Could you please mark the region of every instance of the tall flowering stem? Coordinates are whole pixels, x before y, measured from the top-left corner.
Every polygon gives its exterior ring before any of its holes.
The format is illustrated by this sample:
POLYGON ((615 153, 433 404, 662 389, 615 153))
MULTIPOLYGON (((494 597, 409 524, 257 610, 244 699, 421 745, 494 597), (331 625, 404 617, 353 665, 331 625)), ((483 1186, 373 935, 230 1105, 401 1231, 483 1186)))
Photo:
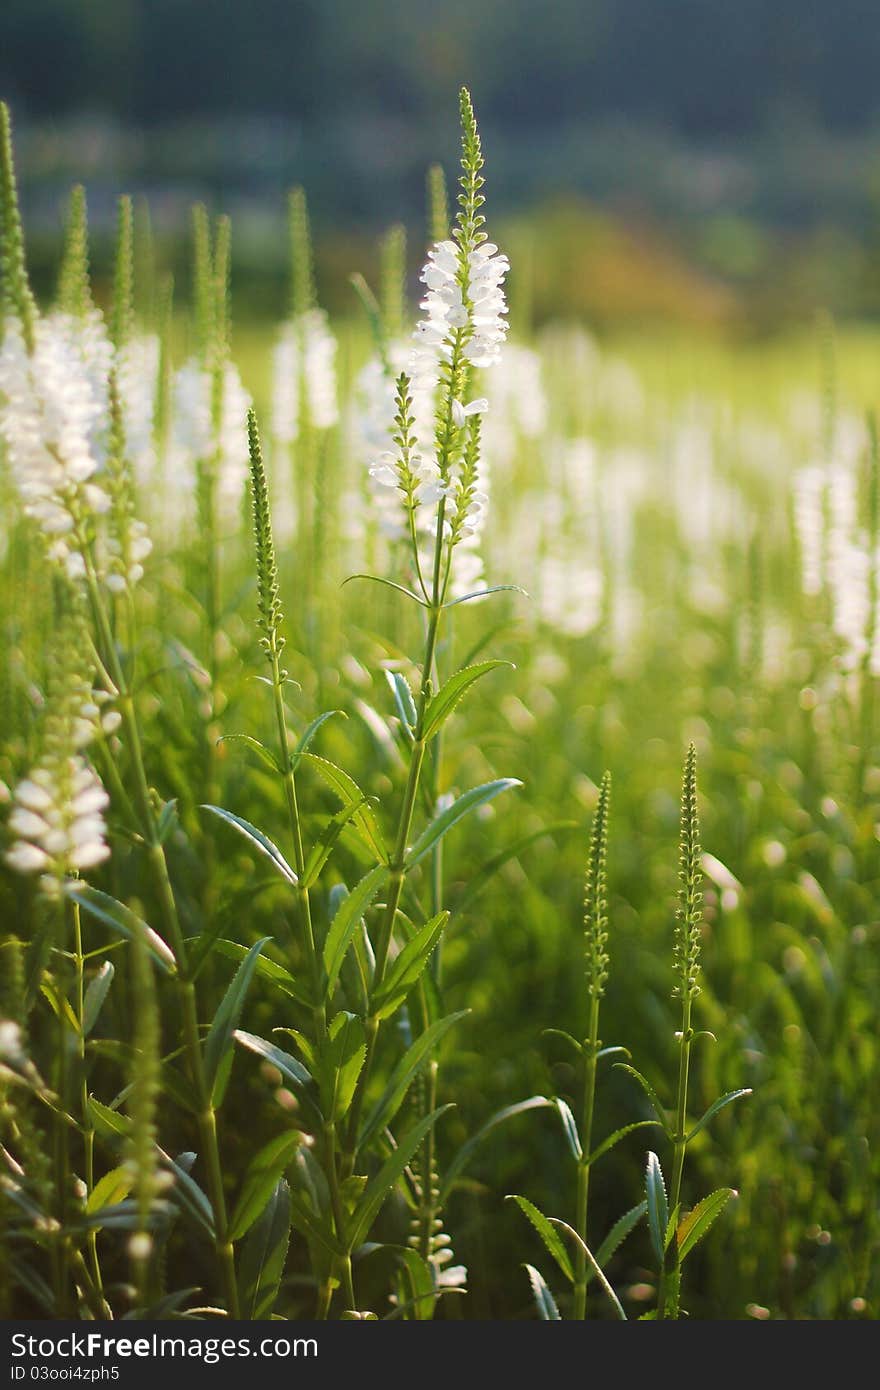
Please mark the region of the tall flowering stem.
MULTIPOLYGON (((670 1211, 675 1213, 680 1206, 683 1169, 687 1145, 687 1109, 690 1057, 694 1034, 692 1023, 693 1004, 700 992, 699 982, 702 910, 702 881, 700 831, 697 795, 697 755, 695 746, 690 744, 686 758, 682 786, 680 828, 679 885, 673 960, 676 979, 674 994, 681 1004, 681 1027, 678 1033, 679 1063, 675 1126, 673 1137, 673 1163, 669 1197, 670 1211)), ((669 1252, 668 1267, 663 1269, 658 1310, 658 1317, 678 1318, 681 1274, 676 1241, 672 1241, 669 1252)))
MULTIPOLYGON (((421 278, 427 288, 408 372, 397 381, 396 459, 382 458, 383 481, 398 486, 427 622, 405 785, 389 867, 386 900, 375 944, 374 995, 381 990, 408 868, 407 856, 428 744, 436 733, 425 724, 428 705, 437 684, 436 659, 456 546, 463 537, 471 487, 466 475, 479 447, 479 431, 467 426, 475 408, 465 404, 472 368, 496 362, 506 331, 501 283, 509 265, 483 233, 482 150, 469 94, 463 88, 460 101, 462 149, 459 209, 452 240, 433 246, 421 278), (431 439, 414 442, 410 387, 413 381, 433 392, 436 405, 431 439), (417 517, 433 507, 433 551, 426 564, 420 559, 417 517)), ((375 1056, 380 1019, 374 1014, 366 1019, 366 1057, 350 1111, 344 1177, 353 1174, 362 1107, 375 1056)), ((434 1222, 433 1141, 428 1141, 422 1167, 422 1203, 418 1238, 423 1254, 429 1255, 434 1222)), ((430 1095, 436 1099, 437 1069, 433 1064, 429 1072, 430 1095)))
POLYGON ((591 1149, 598 1057, 600 1047, 599 1028, 600 1005, 607 984, 609 961, 607 946, 608 911, 606 865, 609 809, 611 785, 610 774, 606 772, 602 781, 590 839, 584 903, 586 985, 589 1002, 588 1032, 584 1045, 585 1068, 580 1137, 583 1154, 578 1166, 575 1229, 580 1238, 575 1253, 574 1318, 583 1319, 586 1315, 587 1265, 586 1250, 590 1168, 589 1157, 591 1149))

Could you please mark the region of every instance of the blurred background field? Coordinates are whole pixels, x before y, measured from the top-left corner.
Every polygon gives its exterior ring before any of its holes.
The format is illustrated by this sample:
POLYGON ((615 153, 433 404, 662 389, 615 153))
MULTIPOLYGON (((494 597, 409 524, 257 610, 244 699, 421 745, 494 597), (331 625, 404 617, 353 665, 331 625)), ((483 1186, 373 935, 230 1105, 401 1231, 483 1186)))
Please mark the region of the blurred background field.
POLYGON ((873 74, 880 65, 880 38, 866 0, 725 3, 713 0, 556 0, 549 10, 532 0, 356 2, 346 0, 91 0, 7 0, 0 14, 0 89, 15 111, 34 268, 45 283, 62 197, 73 177, 88 186, 94 223, 108 237, 118 190, 148 193, 158 234, 175 262, 187 206, 197 198, 234 213, 236 274, 247 287, 243 312, 270 313, 283 280, 284 246, 281 192, 296 181, 308 186, 331 310, 348 308, 345 280, 333 272, 366 262, 372 237, 392 216, 413 224, 422 211, 424 170, 433 159, 454 162, 456 133, 449 96, 462 81, 474 91, 493 162, 493 203, 498 237, 532 246, 536 318, 583 313, 602 327, 652 320, 744 333, 765 332, 823 307, 845 316, 870 317, 880 311, 880 111, 873 74))

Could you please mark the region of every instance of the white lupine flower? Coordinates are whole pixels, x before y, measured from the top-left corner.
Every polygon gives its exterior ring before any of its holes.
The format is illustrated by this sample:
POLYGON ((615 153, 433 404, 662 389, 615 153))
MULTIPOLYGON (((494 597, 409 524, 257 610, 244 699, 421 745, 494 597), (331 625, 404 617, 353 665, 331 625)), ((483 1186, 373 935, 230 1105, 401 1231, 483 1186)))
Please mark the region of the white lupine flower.
POLYGON ((191 359, 178 370, 175 378, 173 435, 169 481, 173 487, 191 496, 194 488, 196 463, 212 460, 219 441, 219 455, 216 460, 216 498, 219 517, 227 524, 234 525, 237 521, 249 465, 246 419, 251 400, 241 381, 237 368, 230 362, 224 368, 219 440, 215 440, 212 422, 212 403, 213 381, 211 371, 195 359, 191 359))
POLYGON ((330 329, 325 311, 314 308, 282 324, 273 355, 273 435, 279 443, 292 443, 298 438, 302 412, 301 391, 304 384, 308 417, 312 425, 319 429, 329 429, 338 422, 337 386, 335 368, 336 340, 330 329))
POLYGON ((13 795, 13 809, 8 819, 8 828, 17 838, 5 856, 8 866, 23 874, 39 873, 42 890, 51 895, 57 894, 60 882, 73 874, 94 868, 109 857, 104 814, 109 798, 96 774, 80 753, 63 757, 48 755, 19 785, 13 795))
POLYGON ((49 539, 49 556, 64 565, 70 578, 80 578, 85 570, 74 528, 87 516, 107 512, 111 501, 98 475, 105 458, 109 418, 107 392, 111 348, 98 313, 90 313, 82 320, 58 313, 35 322, 33 354, 28 355, 20 325, 13 319, 7 320, 0 356, 0 435, 5 441, 10 469, 28 515, 34 519, 49 539))

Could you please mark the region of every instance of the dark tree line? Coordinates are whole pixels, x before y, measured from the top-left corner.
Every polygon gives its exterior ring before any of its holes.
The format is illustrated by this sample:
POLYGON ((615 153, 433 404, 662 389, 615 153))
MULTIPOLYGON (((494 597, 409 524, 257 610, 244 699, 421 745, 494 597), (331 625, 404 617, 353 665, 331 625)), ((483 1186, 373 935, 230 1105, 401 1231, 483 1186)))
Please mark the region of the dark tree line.
POLYGON ((0 88, 24 116, 60 116, 81 109, 108 111, 137 124, 193 114, 256 113, 317 120, 375 111, 403 114, 417 121, 433 119, 460 80, 479 91, 482 117, 511 126, 623 114, 688 135, 744 135, 766 126, 782 108, 795 110, 835 130, 870 125, 880 105, 880 21, 875 0, 565 0, 2 0, 0 7, 0 88))

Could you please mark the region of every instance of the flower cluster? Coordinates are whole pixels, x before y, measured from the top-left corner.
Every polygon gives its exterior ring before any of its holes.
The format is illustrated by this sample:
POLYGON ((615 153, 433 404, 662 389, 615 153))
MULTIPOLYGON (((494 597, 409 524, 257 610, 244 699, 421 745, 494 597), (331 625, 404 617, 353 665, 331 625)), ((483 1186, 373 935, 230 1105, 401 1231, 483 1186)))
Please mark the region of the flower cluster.
POLYGON ((220 518, 229 525, 238 520, 249 463, 246 432, 243 427, 251 401, 235 366, 228 362, 223 369, 222 390, 219 430, 215 433, 212 417, 213 373, 193 357, 181 367, 175 376, 173 435, 171 457, 174 485, 181 490, 192 492, 197 463, 212 459, 215 470, 217 507, 220 518))
POLYGON ((332 428, 338 421, 337 389, 335 367, 336 341, 329 327, 326 314, 320 308, 312 308, 283 324, 273 354, 273 436, 279 443, 288 444, 298 439, 304 412, 312 426, 321 430, 332 428))
POLYGON ((50 681, 43 753, 35 767, 15 787, 7 825, 15 840, 4 857, 11 868, 23 874, 40 874, 40 886, 47 895, 56 897, 65 878, 100 865, 109 855, 104 814, 109 797, 83 752, 97 735, 112 732, 121 720, 117 711, 103 708, 110 698, 107 692, 95 692, 77 669, 78 628, 72 622, 61 632, 50 681))
POLYGON ((487 241, 466 253, 452 241, 441 241, 431 248, 420 278, 427 288, 420 306, 426 313, 415 329, 416 344, 410 366, 413 377, 437 380, 440 358, 450 359, 457 334, 461 333, 463 358, 474 368, 490 367, 498 362, 508 329, 503 282, 509 268, 509 261, 493 243, 487 241))
POLYGON ((99 316, 93 312, 81 319, 58 313, 35 322, 33 352, 28 354, 21 325, 15 318, 6 322, 0 361, 0 434, 5 442, 12 474, 28 515, 35 520, 49 540, 50 557, 63 564, 70 578, 83 576, 82 526, 89 517, 109 511, 110 498, 99 477, 109 421, 107 385, 112 351, 99 316))

